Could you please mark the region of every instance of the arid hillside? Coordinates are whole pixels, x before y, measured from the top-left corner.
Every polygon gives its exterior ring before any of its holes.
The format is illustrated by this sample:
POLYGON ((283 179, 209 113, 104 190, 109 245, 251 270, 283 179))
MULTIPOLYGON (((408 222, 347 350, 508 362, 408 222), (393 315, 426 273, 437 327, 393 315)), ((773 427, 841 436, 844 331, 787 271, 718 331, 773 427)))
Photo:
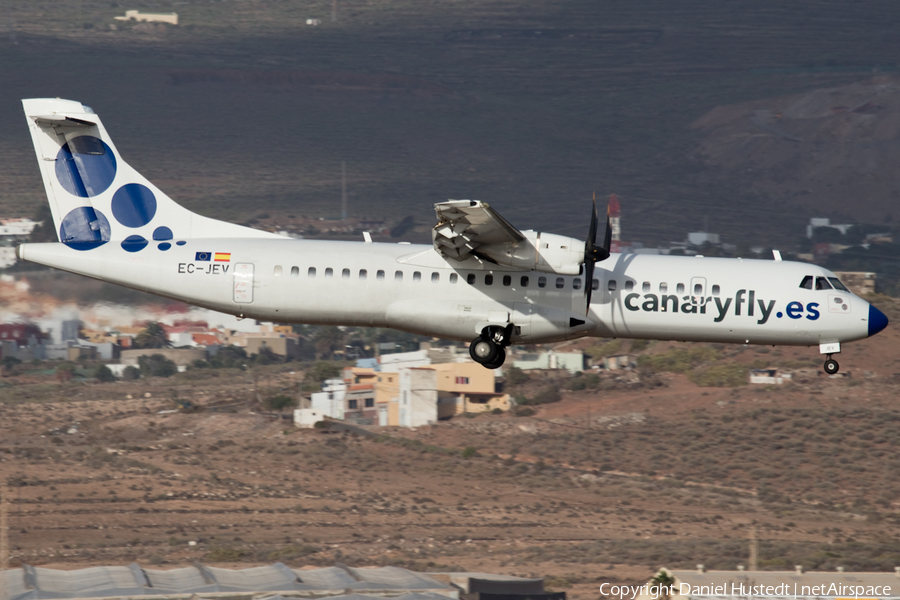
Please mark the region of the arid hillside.
POLYGON ((895 76, 882 76, 850 85, 819 89, 800 94, 718 107, 694 122, 694 127, 703 132, 702 155, 706 163, 725 169, 735 180, 746 180, 761 193, 780 196, 795 207, 804 207, 812 214, 829 214, 855 222, 891 223, 897 212, 900 177, 893 165, 900 164, 900 80, 895 76))

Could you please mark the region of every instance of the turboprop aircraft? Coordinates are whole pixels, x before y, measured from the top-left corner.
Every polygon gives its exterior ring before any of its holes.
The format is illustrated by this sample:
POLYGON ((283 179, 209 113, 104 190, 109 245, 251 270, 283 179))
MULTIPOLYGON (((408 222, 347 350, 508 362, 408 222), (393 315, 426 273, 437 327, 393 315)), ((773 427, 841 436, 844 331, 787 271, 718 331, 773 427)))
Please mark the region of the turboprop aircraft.
POLYGON ((362 242, 300 240, 204 217, 181 207, 124 161, 94 110, 78 102, 59 99, 26 99, 23 105, 60 243, 20 244, 18 258, 245 318, 294 323, 387 327, 425 335, 470 342, 470 356, 489 369, 503 365, 506 346, 568 340, 585 336, 778 345, 815 346, 826 356, 825 372, 836 373, 840 366, 831 356, 841 351, 841 344, 875 335, 889 324, 882 312, 848 290, 831 271, 812 264, 775 260, 754 260, 610 253, 610 218, 603 245, 597 245, 598 217, 595 203, 586 241, 513 227, 485 202, 457 199, 435 205, 437 222, 432 231, 433 245, 372 243, 368 234, 362 242))

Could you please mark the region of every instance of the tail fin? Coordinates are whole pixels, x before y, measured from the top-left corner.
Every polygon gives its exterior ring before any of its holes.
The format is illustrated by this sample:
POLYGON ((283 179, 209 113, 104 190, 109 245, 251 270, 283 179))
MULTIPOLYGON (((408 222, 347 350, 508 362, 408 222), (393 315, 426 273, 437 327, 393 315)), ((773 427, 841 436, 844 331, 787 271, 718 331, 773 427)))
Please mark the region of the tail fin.
POLYGON ((191 212, 176 203, 123 161, 99 118, 92 109, 76 101, 57 99, 27 99, 22 101, 59 240, 77 250, 89 250, 112 240, 122 242, 123 248, 133 251, 141 249, 151 240, 223 237, 281 237, 270 233, 208 218, 191 212))

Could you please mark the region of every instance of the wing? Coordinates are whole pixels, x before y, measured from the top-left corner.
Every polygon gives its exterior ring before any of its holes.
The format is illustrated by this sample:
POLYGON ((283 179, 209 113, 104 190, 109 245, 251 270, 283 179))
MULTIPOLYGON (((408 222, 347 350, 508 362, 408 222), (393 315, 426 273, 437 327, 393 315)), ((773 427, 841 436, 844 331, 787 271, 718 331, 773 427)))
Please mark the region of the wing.
POLYGON ((525 236, 517 229, 510 224, 486 203, 475 200, 452 200, 434 205, 438 221, 432 231, 433 244, 436 251, 444 257, 461 261, 471 256, 483 256, 479 251, 480 247, 510 244, 517 244, 525 240, 525 236))

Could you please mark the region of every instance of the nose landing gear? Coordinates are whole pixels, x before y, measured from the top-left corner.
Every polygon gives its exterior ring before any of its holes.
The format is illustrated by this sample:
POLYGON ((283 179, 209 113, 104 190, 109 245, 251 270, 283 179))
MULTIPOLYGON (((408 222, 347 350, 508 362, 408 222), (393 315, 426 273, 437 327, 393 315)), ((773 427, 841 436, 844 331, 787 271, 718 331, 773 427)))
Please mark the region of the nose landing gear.
POLYGON ((839 342, 833 342, 831 343, 820 343, 819 348, 820 353, 826 355, 826 360, 824 364, 824 371, 829 375, 835 375, 839 370, 839 365, 837 361, 832 358, 833 354, 840 353, 841 351, 841 346, 839 342))
POLYGON ((506 356, 505 349, 510 343, 512 333, 515 326, 511 323, 504 327, 490 326, 483 329, 480 335, 470 343, 469 350, 471 358, 476 362, 489 369, 497 369, 504 363, 506 356))

